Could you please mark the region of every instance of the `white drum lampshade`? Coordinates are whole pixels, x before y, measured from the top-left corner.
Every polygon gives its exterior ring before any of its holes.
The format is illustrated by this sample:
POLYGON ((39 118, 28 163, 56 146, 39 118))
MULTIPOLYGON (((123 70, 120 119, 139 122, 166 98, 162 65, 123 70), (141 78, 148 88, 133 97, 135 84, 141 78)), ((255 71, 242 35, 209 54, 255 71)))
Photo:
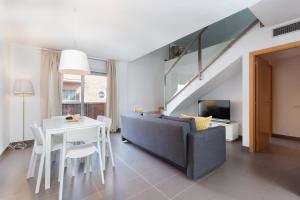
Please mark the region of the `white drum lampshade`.
POLYGON ((27 96, 33 96, 34 94, 34 89, 31 81, 29 80, 16 80, 14 83, 13 91, 15 95, 20 96, 24 95, 27 96))
POLYGON ((78 50, 63 50, 61 53, 59 68, 59 72, 65 74, 84 75, 89 74, 90 72, 87 55, 83 52, 78 50))

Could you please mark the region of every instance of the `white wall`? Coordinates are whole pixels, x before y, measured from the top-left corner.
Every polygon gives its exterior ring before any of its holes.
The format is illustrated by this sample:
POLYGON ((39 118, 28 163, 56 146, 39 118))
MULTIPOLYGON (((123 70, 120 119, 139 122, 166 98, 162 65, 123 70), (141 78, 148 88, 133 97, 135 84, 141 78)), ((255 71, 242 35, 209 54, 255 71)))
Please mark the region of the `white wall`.
POLYGON ((300 117, 300 94, 299 90, 300 82, 300 56, 289 58, 276 60, 272 60, 272 71, 273 75, 272 80, 273 85, 272 96, 273 108, 272 113, 273 129, 273 133, 276 134, 291 136, 296 137, 300 137, 300 125, 299 121, 300 117))
POLYGON ((4 150, 5 150, 9 143, 9 128, 8 124, 9 120, 9 96, 8 92, 9 90, 9 86, 8 81, 9 83, 9 79, 8 72, 9 74, 8 55, 8 44, 4 41, 0 41, 0 156, 4 150))
MULTIPOLYGON (((273 47, 279 45, 297 41, 300 41, 300 36, 299 31, 297 31, 280 36, 276 37, 272 37, 272 31, 274 27, 259 28, 259 24, 249 32, 248 37, 244 39, 244 41, 240 44, 239 48, 244 50, 241 52, 243 55, 243 146, 249 147, 249 109, 250 111, 249 102, 249 52, 266 48, 273 47)), ((277 25, 280 26, 282 25, 277 25)))
POLYGON ((214 88, 212 89, 207 93, 203 95, 198 96, 193 103, 180 110, 177 114, 182 113, 186 113, 191 115, 198 116, 198 100, 230 100, 231 104, 231 121, 238 122, 239 124, 239 132, 241 136, 242 134, 242 67, 240 62, 240 66, 224 81, 220 83, 214 88))
MULTIPOLYGON (((33 139, 31 132, 29 127, 31 123, 35 122, 40 122, 40 76, 41 54, 41 50, 37 48, 33 47, 20 45, 16 44, 11 44, 9 50, 10 76, 10 85, 12 91, 13 84, 15 80, 20 79, 28 79, 32 81, 35 92, 34 96, 25 98, 25 140, 33 139)), ((22 97, 14 96, 11 90, 10 93, 10 142, 14 142, 22 140, 22 97)))
POLYGON ((132 110, 136 106, 143 107, 145 111, 153 111, 158 110, 159 107, 164 105, 164 61, 168 55, 168 51, 167 47, 164 47, 140 58, 134 61, 128 63, 127 72, 127 82, 128 110, 132 110))
POLYGON ((116 62, 117 80, 117 86, 118 104, 118 116, 119 114, 118 121, 118 127, 120 128, 122 127, 121 123, 121 119, 120 116, 128 111, 128 80, 127 73, 128 63, 126 62, 116 62))
POLYGON ((160 49, 131 62, 122 62, 120 61, 116 62, 117 73, 118 107, 119 116, 118 120, 118 127, 122 128, 120 116, 125 113, 133 110, 134 106, 139 106, 143 107, 147 111, 152 111, 157 110, 159 106, 163 106, 164 102, 164 61, 168 55, 168 49, 164 47, 160 49))

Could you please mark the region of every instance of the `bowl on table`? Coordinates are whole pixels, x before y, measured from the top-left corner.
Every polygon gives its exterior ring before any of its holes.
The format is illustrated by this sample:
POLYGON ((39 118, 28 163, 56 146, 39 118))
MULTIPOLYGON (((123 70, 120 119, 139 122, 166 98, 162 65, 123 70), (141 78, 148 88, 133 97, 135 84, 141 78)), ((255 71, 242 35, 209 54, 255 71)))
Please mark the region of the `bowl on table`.
POLYGON ((65 118, 67 122, 78 122, 80 119, 80 115, 78 114, 74 115, 70 115, 65 118))

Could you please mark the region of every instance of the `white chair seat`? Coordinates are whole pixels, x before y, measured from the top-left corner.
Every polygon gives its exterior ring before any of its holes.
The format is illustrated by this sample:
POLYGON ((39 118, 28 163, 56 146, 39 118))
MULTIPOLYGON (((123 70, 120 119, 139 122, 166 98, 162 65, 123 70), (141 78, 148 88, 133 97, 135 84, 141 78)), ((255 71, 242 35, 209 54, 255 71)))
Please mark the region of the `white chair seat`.
MULTIPOLYGON (((43 145, 36 145, 34 149, 34 152, 37 154, 42 154, 43 150, 43 145)), ((62 148, 62 144, 53 144, 53 146, 51 146, 51 150, 52 152, 54 151, 61 150, 62 148)), ((67 145, 71 146, 73 145, 69 144, 67 145)))
POLYGON ((96 152, 97 152, 97 148, 92 144, 83 144, 79 145, 75 145, 70 147, 66 150, 66 157, 69 158, 73 158, 86 157, 96 152))

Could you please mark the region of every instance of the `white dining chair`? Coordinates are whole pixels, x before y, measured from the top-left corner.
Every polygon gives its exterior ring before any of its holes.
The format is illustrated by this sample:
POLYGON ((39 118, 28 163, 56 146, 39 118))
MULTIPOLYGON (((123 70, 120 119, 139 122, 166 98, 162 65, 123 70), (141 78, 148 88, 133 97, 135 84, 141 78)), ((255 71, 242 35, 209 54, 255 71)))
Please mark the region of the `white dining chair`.
POLYGON ((102 161, 100 141, 100 127, 98 126, 91 126, 89 127, 79 128, 70 130, 66 130, 66 132, 63 137, 62 159, 60 163, 60 181, 59 196, 59 200, 62 200, 63 189, 64 169, 65 162, 63 162, 67 159, 76 159, 87 158, 91 156, 92 154, 97 153, 99 158, 99 165, 101 177, 102 184, 104 184, 104 178, 102 165, 102 161), (92 142, 85 142, 84 144, 74 145, 70 147, 66 144, 69 143, 73 143, 80 142, 83 141, 90 141, 92 142), (97 141, 96 146, 92 141, 93 141, 97 140, 95 141, 97 141))
MULTIPOLYGON (((37 159, 38 156, 40 156, 40 160, 38 174, 36 186, 35 193, 39 193, 40 186, 43 170, 45 159, 45 136, 42 130, 37 124, 38 123, 35 123, 30 126, 34 137, 34 144, 27 173, 27 179, 34 177, 37 159)), ((52 152, 63 149, 62 148, 62 143, 58 143, 54 141, 52 144, 51 150, 52 152)), ((59 173, 60 175, 60 170, 59 173)))
MULTIPOLYGON (((107 143, 107 145, 109 152, 109 156, 113 167, 115 166, 114 162, 114 158, 112 148, 110 137, 110 133, 112 121, 113 120, 105 116, 99 115, 97 116, 97 120, 102 122, 104 123, 106 128, 105 129, 105 141, 101 141, 107 143)), ((105 169, 105 166, 104 167, 105 169)))
MULTIPOLYGON (((75 176, 75 172, 77 161, 76 159, 72 159, 71 161, 72 175, 73 176, 75 176)), ((63 141, 63 135, 57 135, 53 136, 52 140, 54 140, 58 141, 62 143, 63 141)), ((63 115, 59 116, 59 115, 57 116, 52 116, 51 119, 60 120, 65 120, 66 116, 61 116, 63 115)), ((87 168, 89 164, 90 160, 90 158, 87 158, 86 161, 87 161, 86 164, 87 164, 85 168, 85 173, 87 172, 87 168)), ((73 141, 72 145, 78 145, 78 143, 80 144, 81 142, 76 142, 74 143, 73 141)), ((82 159, 79 161, 82 163, 85 161, 82 159)), ((67 167, 67 162, 65 162, 65 167, 67 167)), ((90 172, 92 171, 90 166, 90 172)))
MULTIPOLYGON (((63 135, 61 134, 56 134, 58 135, 54 135, 52 136, 52 140, 54 143, 58 143, 62 144, 63 140, 63 135)), ((65 119, 66 116, 60 115, 56 115, 58 116, 52 116, 51 119, 61 120, 65 119)), ((51 161, 55 161, 55 157, 53 152, 51 157, 53 160, 51 161)), ((58 180, 59 182, 59 177, 58 180)))

